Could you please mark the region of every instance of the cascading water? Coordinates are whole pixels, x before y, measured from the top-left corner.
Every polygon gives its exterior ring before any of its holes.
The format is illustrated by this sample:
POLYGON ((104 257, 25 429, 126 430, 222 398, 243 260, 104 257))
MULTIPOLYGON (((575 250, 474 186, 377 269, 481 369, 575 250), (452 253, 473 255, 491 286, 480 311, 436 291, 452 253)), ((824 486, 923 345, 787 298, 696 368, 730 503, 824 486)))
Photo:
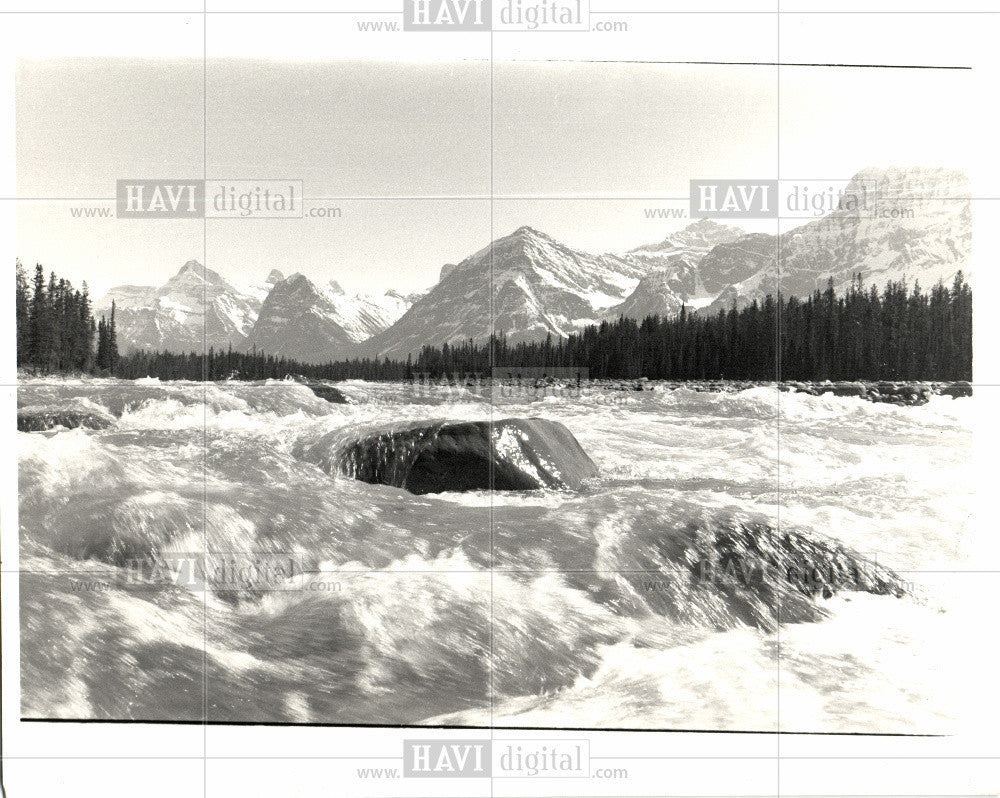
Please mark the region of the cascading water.
POLYGON ((19 411, 26 419, 76 409, 107 420, 105 429, 53 427, 19 435, 23 712, 30 717, 201 719, 206 697, 209 719, 357 723, 434 723, 667 728, 773 729, 776 716, 778 639, 781 654, 782 723, 806 731, 948 731, 954 715, 951 631, 962 586, 929 574, 962 564, 972 501, 968 457, 975 400, 936 397, 920 408, 875 405, 852 398, 782 394, 767 386, 725 395, 682 390, 611 396, 595 388, 570 397, 500 397, 492 410, 496 418, 538 417, 566 425, 601 471, 580 490, 469 491, 417 495, 397 487, 354 480, 364 466, 350 447, 374 435, 378 463, 410 462, 423 437, 395 440, 385 431, 422 426, 433 436, 443 423, 481 422, 492 415, 487 398, 464 388, 436 391, 399 385, 338 384, 351 403, 334 405, 299 383, 182 383, 38 380, 19 387, 19 411), (201 556, 197 578, 181 566, 201 556), (923 657, 920 670, 899 665, 923 657))

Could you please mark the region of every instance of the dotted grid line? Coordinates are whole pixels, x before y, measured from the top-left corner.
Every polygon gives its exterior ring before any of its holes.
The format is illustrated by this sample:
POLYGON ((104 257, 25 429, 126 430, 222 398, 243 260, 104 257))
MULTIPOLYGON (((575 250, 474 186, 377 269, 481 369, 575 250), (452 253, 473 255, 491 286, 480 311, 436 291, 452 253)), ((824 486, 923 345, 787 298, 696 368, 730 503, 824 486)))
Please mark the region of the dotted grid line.
MULTIPOLYGON (((776 674, 776 721, 778 734, 775 738, 776 795, 781 797, 781 651, 782 595, 779 591, 776 595, 776 656, 775 660, 776 674)), ((776 90, 775 106, 776 118, 776 179, 781 180, 781 0, 776 0, 776 64, 775 68, 776 90)), ((777 503, 775 507, 775 521, 777 533, 781 534, 781 392, 780 385, 776 385, 776 411, 775 425, 776 447, 776 483, 777 503)), ((775 347, 775 378, 780 379, 781 372, 780 347, 781 315, 780 302, 776 302, 775 347)), ((776 254, 775 261, 778 293, 781 297, 782 264, 781 257, 781 223, 776 221, 776 254)))
MULTIPOLYGON (((203 323, 202 379, 203 383, 203 474, 202 494, 203 556, 206 563, 209 558, 208 529, 208 483, 209 457, 208 434, 208 385, 206 380, 208 371, 207 353, 208 349, 207 324, 203 323)), ((205 590, 203 596, 202 707, 203 731, 202 737, 203 789, 203 798, 208 798, 208 635, 209 616, 208 607, 209 592, 205 590)), ((208 108, 207 97, 208 51, 207 10, 207 0, 203 0, 203 14, 202 35, 203 43, 202 86, 202 119, 203 137, 202 162, 202 178, 207 180, 208 170, 207 152, 208 108)), ((203 246, 202 268, 208 270, 208 218, 202 219, 203 246)), ((203 280, 203 309, 208 307, 207 280, 203 280)))
MULTIPOLYGON (((489 313, 489 358, 490 372, 493 373, 495 366, 493 346, 493 337, 495 333, 495 202, 494 198, 495 182, 495 60, 494 55, 495 41, 492 26, 489 35, 490 96, 490 107, 489 111, 490 131, 489 169, 490 179, 490 209, 489 313)), ((489 707, 491 751, 495 733, 495 668, 494 664, 495 626, 495 543, 494 504, 495 464, 492 457, 489 461, 489 482, 490 494, 489 517, 490 550, 489 555, 490 574, 489 685, 489 707)), ((490 403, 490 435, 492 440, 494 432, 495 407, 492 388, 489 395, 490 403)), ((495 781, 491 766, 490 775, 490 797, 495 795, 495 781)))
MULTIPOLYGON (((968 16, 1000 14, 1000 11, 987 9, 946 11, 926 10, 846 10, 840 9, 818 10, 786 10, 778 12, 768 10, 716 10, 688 9, 684 10, 641 10, 589 11, 590 15, 621 16, 649 15, 656 16, 735 16, 770 15, 780 13, 785 16, 830 16, 834 15, 851 16, 968 16)), ((360 10, 258 10, 254 9, 226 10, 182 10, 165 8, 135 10, 119 9, 84 10, 64 9, 22 9, 0 10, 1 15, 61 15, 66 16, 89 15, 175 15, 198 16, 252 15, 306 15, 327 16, 344 15, 367 16, 402 16, 403 12, 398 11, 360 10)), ((531 33, 564 33, 577 31, 549 31, 539 29, 531 33)), ((497 33, 522 33, 526 31, 498 30, 497 33)))

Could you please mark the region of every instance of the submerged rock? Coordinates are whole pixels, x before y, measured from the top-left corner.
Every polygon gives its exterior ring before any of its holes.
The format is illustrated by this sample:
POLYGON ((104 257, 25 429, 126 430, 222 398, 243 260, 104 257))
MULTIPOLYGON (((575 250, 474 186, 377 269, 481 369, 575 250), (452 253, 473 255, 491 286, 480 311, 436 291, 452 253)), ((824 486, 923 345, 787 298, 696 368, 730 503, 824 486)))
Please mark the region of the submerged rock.
POLYGON ((597 467, 567 428, 559 422, 534 418, 473 422, 447 423, 388 432, 364 438, 348 446, 340 458, 339 471, 364 482, 397 486, 416 494, 450 491, 486 490, 531 490, 543 488, 580 489, 583 480, 598 475, 597 467))
POLYGON ((318 397, 334 404, 348 404, 351 402, 346 395, 338 389, 328 385, 320 383, 305 383, 308 388, 318 397))
POLYGON ((824 387, 823 392, 831 392, 836 396, 854 396, 864 398, 867 393, 867 389, 863 384, 856 382, 837 382, 830 386, 824 387))
POLYGON ((694 522, 658 530, 651 526, 648 538, 634 549, 630 560, 619 563, 623 574, 636 588, 636 594, 651 611, 684 623, 723 630, 742 625, 773 631, 782 623, 817 622, 828 615, 822 601, 844 592, 862 592, 899 598, 912 594, 912 586, 891 570, 834 540, 811 533, 779 530, 764 521, 728 521, 721 519, 700 519, 694 522))
POLYGON ((17 410, 17 430, 23 432, 33 432, 49 430, 59 427, 70 429, 82 427, 92 429, 104 429, 110 426, 115 422, 115 418, 109 414, 103 414, 96 412, 83 410, 63 409, 30 408, 17 410))

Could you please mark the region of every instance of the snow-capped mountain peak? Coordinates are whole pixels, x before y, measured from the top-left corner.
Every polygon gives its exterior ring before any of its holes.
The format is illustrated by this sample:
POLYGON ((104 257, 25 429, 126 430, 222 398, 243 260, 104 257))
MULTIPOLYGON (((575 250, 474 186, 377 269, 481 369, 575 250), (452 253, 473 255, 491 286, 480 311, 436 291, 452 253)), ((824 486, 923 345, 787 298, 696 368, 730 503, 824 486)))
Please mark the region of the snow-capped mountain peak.
POLYGON ((413 297, 405 297, 397 292, 391 290, 381 295, 362 294, 348 295, 338 282, 331 280, 323 292, 325 298, 333 308, 334 318, 354 342, 361 342, 388 328, 408 310, 415 300, 413 297))
POLYGON ((595 320, 601 310, 622 301, 649 269, 640 260, 608 254, 594 255, 571 248, 527 225, 491 242, 455 266, 443 268, 440 282, 418 301, 390 328, 365 344, 365 351, 403 357, 428 343, 485 338, 494 330, 503 332, 512 340, 534 339, 550 333, 559 336, 568 334, 582 323, 595 320))
POLYGON ((712 309, 745 303, 777 291, 780 274, 780 291, 787 296, 807 296, 832 278, 836 289, 843 290, 860 271, 866 284, 883 288, 888 281, 919 282, 926 286, 940 280, 950 281, 958 270, 970 271, 971 243, 971 193, 967 176, 950 169, 889 167, 884 169, 867 168, 855 174, 845 191, 845 196, 864 196, 864 203, 839 207, 827 215, 787 231, 779 237, 758 234, 716 247, 702 260, 699 269, 706 284, 720 295, 712 309))
POLYGON ((232 286, 218 273, 205 267, 196 260, 189 260, 161 288, 122 286, 114 288, 94 304, 96 315, 108 314, 113 300, 116 306, 116 321, 120 348, 125 350, 138 348, 179 352, 201 351, 204 345, 220 347, 241 345, 251 330, 260 306, 260 299, 252 292, 232 286))
POLYGON ((336 313, 325 292, 318 290, 314 284, 301 273, 294 273, 274 286, 263 303, 249 338, 251 345, 270 354, 304 361, 323 362, 336 359, 353 342, 335 318, 336 313))
POLYGON ((684 252, 701 251, 706 252, 719 243, 731 241, 745 234, 741 229, 722 224, 710 219, 701 219, 670 235, 660 242, 641 246, 631 250, 629 254, 641 256, 651 256, 670 255, 684 252))

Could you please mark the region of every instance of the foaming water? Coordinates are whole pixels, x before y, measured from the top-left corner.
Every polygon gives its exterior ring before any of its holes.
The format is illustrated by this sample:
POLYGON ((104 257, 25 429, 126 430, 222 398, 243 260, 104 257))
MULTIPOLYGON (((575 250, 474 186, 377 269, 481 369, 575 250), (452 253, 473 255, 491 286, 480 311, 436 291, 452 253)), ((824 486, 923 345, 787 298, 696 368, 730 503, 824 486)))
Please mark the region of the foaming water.
MULTIPOLYGON (((306 722, 487 724, 768 730, 776 728, 779 688, 782 728, 800 731, 948 732, 955 720, 953 686, 958 679, 946 656, 956 592, 923 584, 922 573, 963 567, 972 506, 969 454, 977 401, 937 398, 917 409, 756 388, 737 393, 581 391, 571 396, 489 396, 470 388, 435 388, 350 382, 338 384, 350 404, 330 404, 297 382, 215 383, 38 380, 19 387, 19 410, 81 410, 109 419, 105 429, 76 428, 19 434, 23 709, 26 716, 201 720, 205 701, 210 719, 306 722), (601 469, 601 478, 581 491, 473 492, 415 496, 401 489, 352 481, 336 468, 344 448, 366 433, 419 423, 487 420, 496 417, 536 416, 564 423, 601 469), (726 563, 778 565, 802 541, 838 541, 898 575, 906 589, 877 572, 863 593, 847 589, 829 597, 773 582, 749 588, 696 583, 709 555, 726 551, 726 563), (200 582, 156 567, 194 555, 204 558, 200 582), (233 579, 229 566, 262 563, 274 572, 233 579)), ((844 559, 821 546, 818 556, 844 559)))

